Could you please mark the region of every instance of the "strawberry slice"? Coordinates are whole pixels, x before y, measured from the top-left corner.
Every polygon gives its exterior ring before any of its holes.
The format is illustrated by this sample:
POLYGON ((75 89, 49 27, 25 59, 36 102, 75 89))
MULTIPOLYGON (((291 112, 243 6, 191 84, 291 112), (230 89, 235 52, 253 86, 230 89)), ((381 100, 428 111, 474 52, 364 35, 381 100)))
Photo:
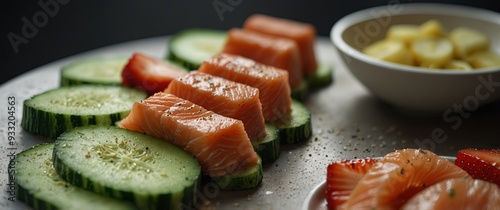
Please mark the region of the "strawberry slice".
POLYGON ((480 179, 492 182, 500 186, 500 149, 462 149, 457 153, 455 164, 463 169, 469 173, 472 177, 476 179, 480 179))
POLYGON ((163 91, 170 83, 174 78, 180 77, 188 73, 187 71, 173 65, 168 64, 167 61, 157 59, 146 55, 141 53, 134 53, 127 63, 122 71, 122 85, 140 89, 144 91, 149 95, 152 95, 157 92, 163 91))
POLYGON ((355 187, 359 181, 363 176, 371 167, 377 160, 370 158, 364 158, 362 159, 357 159, 337 161, 332 163, 327 167, 326 194, 326 198, 329 209, 335 209, 342 204, 348 199, 351 192, 355 187))

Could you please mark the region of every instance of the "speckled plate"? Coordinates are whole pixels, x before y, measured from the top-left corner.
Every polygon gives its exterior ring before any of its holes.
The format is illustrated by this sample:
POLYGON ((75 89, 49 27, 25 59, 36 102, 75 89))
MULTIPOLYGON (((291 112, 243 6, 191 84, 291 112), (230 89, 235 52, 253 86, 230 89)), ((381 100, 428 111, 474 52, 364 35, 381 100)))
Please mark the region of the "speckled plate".
MULTIPOLYGON (((307 196, 305 200, 303 205, 302 210, 328 210, 327 203, 326 198, 325 200, 326 184, 326 180, 324 180, 313 188, 307 196)), ((456 158, 455 157, 447 156, 440 156, 447 159, 451 162, 454 162, 456 158)))
MULTIPOLYGON (((23 101, 35 95, 59 86, 60 74, 61 67, 77 60, 95 57, 114 57, 121 56, 128 57, 137 52, 160 58, 165 57, 169 36, 161 36, 121 43, 81 53, 58 60, 39 67, 8 81, 0 86, 0 109, 0 133, 2 141, 0 143, 0 186, 2 193, 0 193, 0 210, 22 210, 30 208, 15 199, 15 186, 9 183, 8 172, 9 159, 15 154, 36 144, 48 142, 52 140, 29 134, 20 127, 22 117, 23 101), (9 142, 7 136, 11 136, 12 142, 9 142)), ((235 192, 228 192, 222 191, 208 184, 201 187, 197 193, 201 201, 195 205, 196 209, 232 209, 236 207, 244 208, 277 209, 287 208, 291 209, 300 207, 304 198, 308 191, 302 190, 322 179, 314 172, 323 165, 322 158, 315 158, 316 163, 306 163, 310 160, 306 149, 311 148, 309 143, 319 143, 311 140, 307 143, 288 147, 284 145, 280 158, 271 164, 264 166, 264 179, 261 185, 255 189, 235 192)), ((332 44, 327 37, 318 37, 316 51, 318 60, 327 63, 337 69, 339 64, 332 44)), ((327 110, 318 107, 314 108, 309 107, 310 110, 315 110, 313 120, 317 120, 318 112, 327 112, 327 110)), ((332 92, 333 84, 317 92, 315 94, 332 92)), ((327 129, 316 126, 314 132, 327 129)), ((340 158, 339 156, 331 154, 330 158, 340 158)), ((331 97, 320 97, 329 100, 331 97)), ((315 99, 319 103, 326 103, 321 101, 315 99)))
MULTIPOLYGON (((198 192, 201 202, 196 204, 197 209, 287 209, 294 210, 301 209, 305 199, 313 188, 324 180, 327 165, 335 160, 367 156, 378 157, 396 149, 425 146, 439 155, 455 155, 458 148, 474 147, 499 148, 498 139, 500 123, 500 105, 470 113, 470 118, 463 118, 459 127, 450 127, 456 125, 442 120, 441 116, 434 118, 426 118, 403 114, 392 107, 386 105, 373 96, 349 73, 330 40, 326 37, 318 37, 316 45, 316 55, 318 60, 332 65, 334 70, 334 83, 321 89, 312 91, 303 104, 310 110, 313 129, 313 136, 306 142, 296 145, 282 145, 280 157, 274 162, 263 166, 264 178, 262 184, 255 189, 235 192, 223 192, 210 185, 203 185, 198 192), (445 135, 446 139, 428 139, 431 132, 445 135)), ((7 167, 11 152, 17 153, 33 145, 50 141, 30 134, 22 130, 20 126, 22 115, 22 104, 24 100, 34 95, 59 86, 60 70, 62 66, 79 59, 97 56, 129 56, 135 52, 140 52, 153 56, 162 57, 166 55, 168 36, 160 36, 116 44, 67 57, 36 68, 5 83, 0 86, 0 172, 0 210, 19 210, 30 209, 21 203, 8 200, 13 196, 7 191, 10 187, 8 182, 7 167), (8 132, 14 132, 14 145, 9 145, 7 140, 8 132), (11 118, 8 110, 15 106, 15 112, 11 118), (11 129, 7 126, 11 119, 15 124, 11 129)))

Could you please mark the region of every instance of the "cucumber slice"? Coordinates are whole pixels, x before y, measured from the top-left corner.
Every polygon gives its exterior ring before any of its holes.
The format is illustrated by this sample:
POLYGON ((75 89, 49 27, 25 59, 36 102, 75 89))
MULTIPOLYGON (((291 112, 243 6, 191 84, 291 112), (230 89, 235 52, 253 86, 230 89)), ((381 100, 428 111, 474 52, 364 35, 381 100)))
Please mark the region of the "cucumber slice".
POLYGON ((53 158, 55 171, 65 180, 74 185, 100 194, 133 202, 141 209, 177 209, 181 206, 192 206, 195 201, 201 175, 201 168, 195 158, 177 146, 148 135, 112 126, 85 126, 70 130, 57 138, 54 147, 53 158))
POLYGON ((323 87, 328 85, 332 83, 333 81, 333 68, 330 64, 322 62, 318 62, 318 67, 314 74, 310 75, 306 77, 309 85, 310 89, 314 89, 323 87))
MULTIPOLYGON (((60 86, 68 86, 86 84, 113 85, 122 85, 122 72, 125 65, 127 65, 129 58, 123 57, 97 57, 95 58, 88 58, 76 61, 65 66, 61 70, 60 86)), ((185 69, 185 67, 170 61, 162 60, 169 65, 172 65, 180 69, 185 69)))
POLYGON ((227 38, 225 31, 216 30, 210 29, 195 28, 191 29, 187 29, 174 34, 169 41, 167 59, 176 62, 190 70, 195 70, 206 60, 221 52, 227 38))
POLYGON ((311 137, 312 133, 311 115, 307 108, 300 102, 296 100, 292 100, 291 111, 288 115, 277 121, 275 123, 279 130, 279 136, 281 144, 295 144, 307 140, 311 137))
POLYGON ((309 93, 309 85, 307 80, 303 80, 300 86, 297 87, 291 90, 291 95, 292 99, 294 99, 298 101, 305 101, 309 93))
POLYGON ((212 179, 213 183, 217 185, 221 190, 232 191, 242 190, 253 189, 260 185, 262 181, 263 177, 262 160, 261 162, 260 158, 258 164, 253 167, 247 169, 239 172, 224 176, 220 177, 213 177, 212 179))
POLYGON ((17 154, 15 159, 9 165, 13 167, 9 171, 10 183, 15 183, 16 189, 16 195, 17 199, 25 203, 35 209, 64 209, 87 210, 87 209, 100 210, 118 209, 123 210, 131 209, 136 209, 132 203, 100 195, 74 186, 61 179, 55 171, 52 164, 53 143, 43 143, 27 149, 17 154))
POLYGON ((265 164, 270 163, 274 161, 279 157, 280 153, 280 142, 277 127, 269 123, 266 123, 266 136, 263 138, 259 140, 252 142, 254 149, 261 159, 262 160, 262 164, 265 164))
POLYGON ((111 125, 127 116, 134 102, 139 101, 145 98, 146 94, 138 90, 119 86, 78 85, 78 86, 61 87, 44 92, 24 101, 23 106, 23 115, 21 123, 22 128, 30 133, 51 138, 55 138, 65 131, 78 126, 89 125, 111 125))
POLYGON ((97 58, 88 58, 76 61, 64 66, 61 70, 60 86, 67 86, 85 84, 117 85, 120 85, 122 80, 121 75, 122 70, 128 61, 128 58, 124 57, 101 57, 97 58))

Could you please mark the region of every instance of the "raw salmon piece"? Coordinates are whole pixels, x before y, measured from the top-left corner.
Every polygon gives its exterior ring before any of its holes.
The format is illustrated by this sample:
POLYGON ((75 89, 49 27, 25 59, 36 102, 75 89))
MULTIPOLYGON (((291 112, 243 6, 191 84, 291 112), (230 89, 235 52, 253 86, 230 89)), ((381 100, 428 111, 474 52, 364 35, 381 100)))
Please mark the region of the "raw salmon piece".
POLYGON ((312 24, 304 23, 288 19, 281 18, 260 14, 254 14, 246 19, 246 20, 242 28, 254 31, 270 35, 288 38, 294 40, 298 45, 300 52, 302 63, 302 70, 305 75, 313 74, 317 68, 317 62, 314 49, 316 34, 316 28, 312 24))
POLYGON ((212 177, 217 177, 237 172, 256 165, 259 159, 253 148, 241 121, 220 115, 206 109, 189 101, 168 93, 158 92, 142 101, 134 103, 131 111, 128 116, 119 123, 119 127, 146 133, 160 138, 177 145, 185 150, 196 158, 201 166, 204 173, 212 177))
POLYGON ((271 66, 262 64, 250 59, 240 56, 224 53, 220 53, 202 63, 198 70, 207 73, 225 78, 236 82, 245 84, 259 89, 259 96, 265 121, 273 122, 281 118, 291 111, 291 104, 292 100, 291 95, 291 90, 288 81, 288 71, 271 66))
POLYGON ((339 206, 346 202, 349 198, 350 194, 367 171, 372 167, 376 160, 371 158, 364 158, 360 159, 355 159, 335 161, 328 165, 327 169, 326 190, 326 195, 327 205, 329 209, 335 209, 339 206))
POLYGON ((232 28, 227 33, 227 41, 221 52, 239 55, 249 58, 261 63, 283 69, 289 71, 289 83, 292 89, 293 89, 301 85, 303 77, 302 70, 302 63, 298 46, 294 41, 290 39, 267 35, 257 32, 236 28, 232 28))
POLYGON ((350 198, 339 209, 399 209, 407 200, 420 191, 427 187, 444 180, 452 178, 459 178, 470 177, 467 172, 457 166, 448 160, 429 151, 420 149, 405 149, 392 152, 383 157, 372 166, 355 187, 350 195, 350 198))
POLYGON ((169 93, 190 101, 205 108, 221 115, 237 119, 242 121, 249 138, 252 141, 262 138, 266 135, 265 126, 265 121, 262 112, 262 107, 259 98, 259 89, 220 77, 197 71, 192 71, 187 75, 177 78, 170 83, 168 87, 164 92, 169 93))
POLYGON ((444 209, 463 210, 500 210, 500 188, 493 183, 479 179, 463 178, 455 178, 453 179, 449 179, 430 186, 424 190, 412 197, 406 204, 402 206, 401 210, 440 210, 444 209))

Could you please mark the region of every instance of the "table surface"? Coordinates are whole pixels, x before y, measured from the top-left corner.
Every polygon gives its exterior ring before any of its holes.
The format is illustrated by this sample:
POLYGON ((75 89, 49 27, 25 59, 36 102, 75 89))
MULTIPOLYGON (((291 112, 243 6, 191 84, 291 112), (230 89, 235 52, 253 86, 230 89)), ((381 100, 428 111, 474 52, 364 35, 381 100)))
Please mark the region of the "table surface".
MULTIPOLYGON (((311 93, 304 103, 309 109, 312 115, 313 135, 307 142, 296 145, 284 145, 278 160, 264 166, 264 177, 262 185, 255 189, 235 192, 221 192, 207 185, 201 187, 199 195, 205 202, 201 206, 205 209, 301 209, 305 199, 311 190, 325 179, 326 168, 329 163, 336 160, 366 157, 377 157, 398 149, 423 147, 443 156, 454 156, 459 149, 468 147, 483 148, 499 148, 500 107, 498 103, 487 106, 473 112, 457 115, 457 120, 451 123, 443 120, 442 116, 429 116, 405 112, 384 103, 374 97, 349 73, 334 47, 327 37, 319 37, 316 46, 318 61, 332 64, 334 71, 334 81, 331 85, 311 93)), ((22 115, 22 104, 25 99, 49 89, 57 87, 59 83, 59 72, 62 65, 81 58, 96 56, 129 56, 134 52, 141 52, 158 57, 165 57, 168 37, 149 38, 110 46, 75 55, 43 66, 26 73, 0 86, 0 131, 2 142, 0 142, 0 187, 4 189, 0 203, 0 209, 30 209, 18 201, 14 202, 9 200, 7 166, 11 152, 17 153, 35 144, 50 141, 27 133, 20 126, 22 115), (8 145, 8 100, 15 100, 15 146, 8 145)))

